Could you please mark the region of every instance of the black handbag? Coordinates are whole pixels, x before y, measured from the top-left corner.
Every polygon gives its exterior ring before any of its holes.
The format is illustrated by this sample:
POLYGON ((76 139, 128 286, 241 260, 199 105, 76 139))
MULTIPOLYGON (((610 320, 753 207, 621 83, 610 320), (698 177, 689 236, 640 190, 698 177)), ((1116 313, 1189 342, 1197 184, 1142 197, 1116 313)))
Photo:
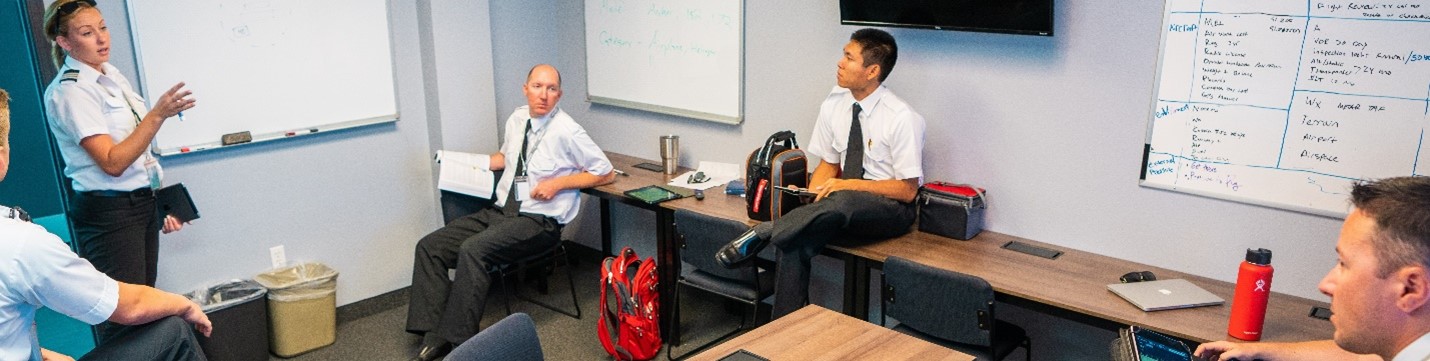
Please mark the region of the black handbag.
POLYGON ((985 200, 985 193, 983 189, 963 184, 954 184, 942 182, 931 182, 920 187, 916 200, 918 207, 918 230, 920 231, 961 240, 970 240, 982 231, 984 213, 987 207, 985 200))

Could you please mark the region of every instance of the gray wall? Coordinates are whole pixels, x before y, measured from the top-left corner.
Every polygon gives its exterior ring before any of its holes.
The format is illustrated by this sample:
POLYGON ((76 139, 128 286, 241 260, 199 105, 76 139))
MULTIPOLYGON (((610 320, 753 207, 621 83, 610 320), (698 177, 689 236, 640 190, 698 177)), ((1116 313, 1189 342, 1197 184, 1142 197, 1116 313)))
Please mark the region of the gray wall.
MULTIPOLYGON (((1147 188, 1137 185, 1159 38, 1161 1, 1058 1, 1056 37, 1043 37, 901 29, 890 30, 900 42, 900 59, 887 84, 928 119, 925 154, 926 179, 972 183, 989 188, 988 229, 1069 247, 1231 281, 1247 247, 1266 247, 1275 251, 1276 291, 1323 300, 1315 285, 1333 263, 1339 220, 1147 188)), ((562 104, 604 149, 655 159, 658 134, 682 134, 683 165, 693 165, 701 159, 738 163, 770 133, 791 128, 807 143, 819 102, 832 87, 836 60, 854 27, 839 25, 836 1, 746 1, 745 123, 732 126, 585 103, 583 2, 495 0, 491 6, 497 105, 521 104, 520 93, 500 91, 515 86, 531 63, 553 62, 564 71, 566 97, 562 104)), ((649 216, 620 209, 617 213, 618 237, 651 238, 641 230, 649 216)))
MULTIPOLYGON (((220 279, 249 277, 268 268, 268 246, 285 244, 291 260, 320 260, 340 270, 340 305, 408 285, 411 247, 417 238, 438 226, 429 151, 444 148, 478 151, 495 149, 497 123, 524 100, 517 90, 531 65, 550 62, 562 70, 566 95, 562 103, 605 149, 655 159, 658 134, 682 134, 684 164, 710 160, 736 163, 774 131, 791 128, 807 142, 818 103, 833 85, 834 62, 853 27, 839 25, 836 1, 746 2, 745 124, 731 126, 585 103, 584 37, 581 1, 495 1, 472 4, 449 0, 390 3, 401 121, 392 124, 165 160, 170 180, 185 182, 195 193, 206 217, 178 234, 163 236, 160 287, 184 291, 220 279)), ((1167 267, 1230 281, 1246 247, 1267 247, 1276 251, 1277 291, 1320 299, 1314 285, 1334 261, 1333 247, 1339 220, 1138 187, 1136 177, 1147 120, 1160 23, 1160 2, 1060 1, 1055 38, 894 29, 903 51, 887 85, 911 103, 929 120, 925 154, 927 179, 977 183, 990 189, 989 229, 1064 246, 1167 267)), ((113 62, 132 76, 134 67, 121 3, 103 3, 115 40, 113 62)), ((650 240, 649 215, 616 207, 618 240, 650 240)), ((570 232, 589 245, 594 240, 593 217, 585 217, 570 232)))
MULTIPOLYGON (((340 271, 338 301, 342 305, 410 285, 412 247, 418 238, 440 225, 431 152, 448 144, 455 150, 486 151, 496 148, 491 71, 487 3, 450 0, 425 2, 391 1, 389 18, 400 116, 399 122, 313 136, 309 139, 268 143, 164 159, 168 182, 183 182, 192 190, 204 217, 180 232, 162 237, 159 288, 183 292, 221 279, 248 278, 269 268, 269 246, 284 245, 290 262, 320 261, 340 271)), ((135 70, 124 4, 104 1, 101 5, 115 42, 111 62, 132 78, 135 70)))

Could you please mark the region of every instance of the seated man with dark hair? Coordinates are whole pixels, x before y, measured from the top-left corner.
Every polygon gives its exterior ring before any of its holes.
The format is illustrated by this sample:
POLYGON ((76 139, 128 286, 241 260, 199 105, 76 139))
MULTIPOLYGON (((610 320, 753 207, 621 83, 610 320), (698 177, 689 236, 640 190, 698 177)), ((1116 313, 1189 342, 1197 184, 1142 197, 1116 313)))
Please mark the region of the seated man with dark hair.
POLYGON ((837 63, 836 86, 821 104, 812 137, 805 150, 811 158, 819 161, 810 178, 810 190, 818 194, 813 203, 795 209, 775 221, 761 223, 723 248, 715 257, 730 268, 747 262, 767 244, 774 244, 778 249, 773 317, 781 317, 807 304, 811 259, 838 235, 852 235, 865 239, 882 239, 905 234, 910 230, 916 215, 913 203, 923 174, 922 153, 925 121, 910 105, 883 85, 897 60, 897 45, 892 35, 881 30, 868 28, 853 32, 837 63))

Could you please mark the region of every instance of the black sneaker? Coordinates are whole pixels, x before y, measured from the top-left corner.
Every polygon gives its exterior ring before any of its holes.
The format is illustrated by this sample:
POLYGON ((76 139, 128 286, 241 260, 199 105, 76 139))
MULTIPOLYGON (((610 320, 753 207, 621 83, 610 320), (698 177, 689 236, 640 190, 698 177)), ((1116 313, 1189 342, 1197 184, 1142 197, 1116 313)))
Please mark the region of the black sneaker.
POLYGON ((768 240, 762 238, 757 235, 753 228, 733 240, 717 252, 715 256, 717 261, 721 263, 724 267, 732 269, 737 268, 754 258, 761 250, 769 244, 768 240))

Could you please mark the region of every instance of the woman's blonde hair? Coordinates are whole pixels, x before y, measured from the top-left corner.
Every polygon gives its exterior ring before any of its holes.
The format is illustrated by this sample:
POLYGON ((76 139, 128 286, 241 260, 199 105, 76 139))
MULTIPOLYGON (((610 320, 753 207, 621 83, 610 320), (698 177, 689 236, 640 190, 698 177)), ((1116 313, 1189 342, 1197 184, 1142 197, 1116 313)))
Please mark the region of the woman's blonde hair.
POLYGON ((95 8, 94 0, 58 0, 48 6, 45 13, 44 30, 46 37, 51 43, 51 55, 57 69, 63 66, 66 56, 63 49, 59 46, 56 40, 57 37, 68 33, 68 23, 82 8, 95 8))

